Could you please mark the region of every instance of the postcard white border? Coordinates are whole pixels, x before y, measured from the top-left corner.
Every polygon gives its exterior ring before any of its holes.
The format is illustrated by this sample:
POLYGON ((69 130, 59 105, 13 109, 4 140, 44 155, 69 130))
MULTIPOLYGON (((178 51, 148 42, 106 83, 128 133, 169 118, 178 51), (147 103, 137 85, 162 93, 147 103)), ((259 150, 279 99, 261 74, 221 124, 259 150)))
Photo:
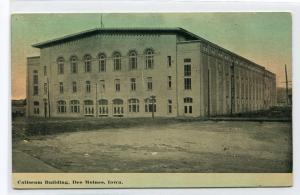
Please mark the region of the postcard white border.
POLYGON ((293 113, 294 117, 300 114, 299 108, 300 92, 300 66, 300 41, 299 37, 300 33, 300 4, 293 1, 260 2, 254 1, 245 3, 241 2, 202 2, 190 0, 189 2, 171 0, 162 2, 154 0, 150 1, 115 1, 117 0, 103 1, 77 0, 59 1, 39 0, 41 1, 24 0, 22 1, 12 0, 10 6, 8 0, 0 0, 1 29, 0 33, 0 57, 1 61, 0 70, 1 74, 0 81, 2 91, 0 98, 0 108, 2 108, 2 112, 0 112, 1 127, 0 146, 2 163, 1 173, 0 194, 83 194, 178 194, 222 194, 226 195, 245 194, 267 195, 300 194, 300 176, 299 167, 300 161, 299 152, 300 144, 298 140, 300 140, 299 123, 296 119, 293 124, 294 172, 294 187, 288 188, 257 188, 203 189, 158 189, 106 190, 16 190, 12 189, 11 166, 11 160, 10 111, 11 82, 10 69, 10 13, 75 13, 79 12, 83 13, 106 12, 220 12, 218 11, 227 12, 267 11, 271 12, 276 11, 290 11, 293 15, 293 107, 293 113))

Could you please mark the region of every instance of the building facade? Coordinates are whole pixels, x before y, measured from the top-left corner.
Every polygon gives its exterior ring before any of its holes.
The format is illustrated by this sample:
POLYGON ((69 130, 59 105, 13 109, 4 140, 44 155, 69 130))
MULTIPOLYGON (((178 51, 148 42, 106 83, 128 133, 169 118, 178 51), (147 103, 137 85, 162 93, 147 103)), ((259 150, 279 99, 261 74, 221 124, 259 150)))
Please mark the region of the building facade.
POLYGON ((172 28, 168 29, 95 29, 36 44, 32 46, 40 49, 40 56, 31 57, 27 58, 27 116, 52 117, 83 117, 87 116, 96 117, 151 117, 152 115, 164 117, 173 117, 180 116, 199 117, 231 114, 266 109, 276 104, 276 75, 270 72, 263 67, 181 28, 172 28))

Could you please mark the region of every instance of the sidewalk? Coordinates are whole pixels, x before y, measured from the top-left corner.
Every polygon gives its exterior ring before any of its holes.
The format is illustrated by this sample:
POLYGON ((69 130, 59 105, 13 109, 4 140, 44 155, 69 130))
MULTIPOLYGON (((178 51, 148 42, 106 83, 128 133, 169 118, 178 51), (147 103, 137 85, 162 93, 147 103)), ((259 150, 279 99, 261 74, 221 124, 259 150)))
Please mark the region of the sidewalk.
POLYGON ((13 150, 12 155, 12 171, 16 173, 22 173, 20 172, 31 173, 42 172, 46 173, 50 173, 61 172, 60 170, 53 167, 40 160, 25 153, 21 151, 17 150, 13 150))

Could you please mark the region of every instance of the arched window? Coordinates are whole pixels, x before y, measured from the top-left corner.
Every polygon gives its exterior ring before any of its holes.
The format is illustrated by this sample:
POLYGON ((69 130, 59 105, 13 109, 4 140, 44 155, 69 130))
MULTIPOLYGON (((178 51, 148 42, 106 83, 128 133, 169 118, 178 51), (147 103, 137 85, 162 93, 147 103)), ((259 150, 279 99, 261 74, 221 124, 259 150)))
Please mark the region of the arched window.
POLYGON ((77 73, 78 71, 78 60, 77 56, 71 56, 70 60, 71 68, 71 73, 77 73))
POLYGON ((94 105, 92 100, 85 100, 84 103, 84 112, 85 116, 93 116, 94 114, 94 105))
POLYGON ((106 70, 106 55, 103 53, 102 53, 98 55, 99 65, 99 72, 105 72, 106 70))
POLYGON ((72 100, 70 101, 71 109, 71 113, 79 113, 80 111, 80 104, 79 100, 72 100))
POLYGON ((137 68, 137 53, 135 51, 131 51, 130 53, 129 51, 129 70, 136 70, 137 68))
POLYGON ((104 99, 100 99, 98 102, 99 116, 107 116, 108 114, 108 100, 104 99))
POLYGON ((156 99, 152 99, 149 98, 145 99, 145 112, 156 112, 156 99))
POLYGON ((123 100, 121 99, 114 99, 113 102, 113 115, 118 116, 122 116, 124 112, 123 105, 123 100))
POLYGON ((63 57, 59 57, 57 60, 58 68, 58 74, 64 74, 64 63, 65 61, 63 57))
POLYGON ((92 59, 91 55, 88 55, 88 54, 84 56, 85 71, 86 72, 91 72, 91 67, 92 69, 91 65, 92 67, 92 59))
POLYGON ((61 100, 57 102, 57 105, 58 113, 66 113, 66 102, 67 101, 61 100))
POLYGON ((114 52, 113 57, 114 67, 114 71, 120 71, 121 69, 121 54, 118 52, 114 52))
POLYGON ((137 99, 129 99, 128 102, 129 108, 129 112, 139 112, 139 100, 137 99))
POLYGON ((185 97, 184 100, 184 113, 187 114, 192 114, 192 107, 193 99, 190 97, 185 97))
POLYGON ((146 63, 146 67, 144 68, 149 69, 153 69, 154 63, 154 51, 152 49, 148 49, 145 51, 146 63))

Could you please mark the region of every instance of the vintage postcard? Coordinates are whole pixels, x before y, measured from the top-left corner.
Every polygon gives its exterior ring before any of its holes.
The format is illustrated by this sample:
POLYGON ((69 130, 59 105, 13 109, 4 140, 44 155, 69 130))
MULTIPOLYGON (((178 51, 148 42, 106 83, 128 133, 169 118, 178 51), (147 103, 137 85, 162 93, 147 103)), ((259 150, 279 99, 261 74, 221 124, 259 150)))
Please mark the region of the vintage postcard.
POLYGON ((278 12, 252 12, 216 13, 150 13, 12 14, 11 19, 12 93, 12 171, 14 188, 137 188, 178 187, 237 187, 292 186, 293 159, 292 142, 292 17, 290 13, 278 12))

